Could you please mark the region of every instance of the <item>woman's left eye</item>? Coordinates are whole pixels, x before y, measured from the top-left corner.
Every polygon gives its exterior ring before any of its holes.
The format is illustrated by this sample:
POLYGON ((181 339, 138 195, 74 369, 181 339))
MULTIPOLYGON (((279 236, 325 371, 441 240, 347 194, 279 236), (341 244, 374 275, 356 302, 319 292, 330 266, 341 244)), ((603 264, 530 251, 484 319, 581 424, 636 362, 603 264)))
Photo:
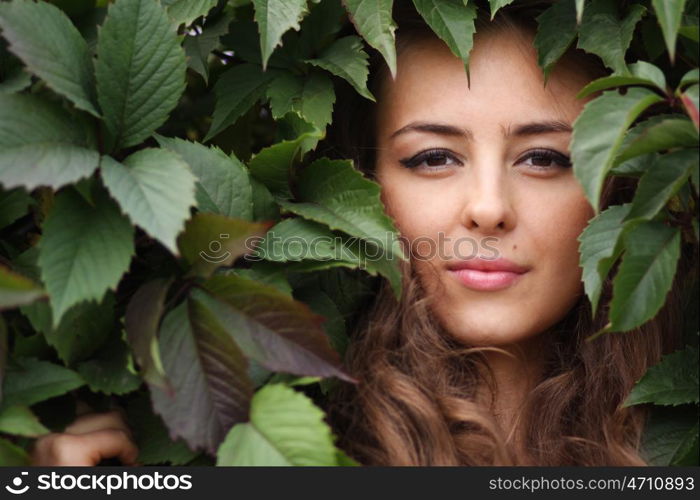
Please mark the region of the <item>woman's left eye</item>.
POLYGON ((529 151, 524 157, 523 155, 516 163, 523 163, 537 170, 548 170, 558 168, 568 168, 572 166, 571 162, 569 157, 556 151, 547 149, 529 151))

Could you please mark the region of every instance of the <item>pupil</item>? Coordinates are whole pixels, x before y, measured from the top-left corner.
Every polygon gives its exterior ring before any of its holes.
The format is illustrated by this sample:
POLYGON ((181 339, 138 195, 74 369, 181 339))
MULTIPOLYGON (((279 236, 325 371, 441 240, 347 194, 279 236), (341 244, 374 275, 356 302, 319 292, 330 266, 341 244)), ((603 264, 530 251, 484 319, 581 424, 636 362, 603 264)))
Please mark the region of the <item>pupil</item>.
POLYGON ((433 155, 427 159, 427 164, 430 166, 438 166, 444 164, 445 159, 445 155, 443 154, 437 154, 433 155))
POLYGON ((532 159, 534 164, 537 166, 550 166, 552 161, 550 158, 542 157, 533 157, 532 159))

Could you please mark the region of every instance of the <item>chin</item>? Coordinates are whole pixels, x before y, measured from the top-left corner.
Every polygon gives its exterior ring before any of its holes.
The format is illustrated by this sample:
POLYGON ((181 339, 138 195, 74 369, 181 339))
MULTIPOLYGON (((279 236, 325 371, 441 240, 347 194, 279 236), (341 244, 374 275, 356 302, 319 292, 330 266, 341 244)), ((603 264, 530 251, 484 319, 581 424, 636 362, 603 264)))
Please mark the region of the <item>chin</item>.
POLYGON ((454 324, 454 322, 448 322, 444 324, 446 329, 454 339, 465 345, 477 347, 502 347, 521 343, 532 339, 538 335, 540 329, 536 328, 523 330, 522 325, 514 325, 510 328, 502 323, 490 324, 482 324, 476 325, 471 322, 460 322, 460 324, 454 324))

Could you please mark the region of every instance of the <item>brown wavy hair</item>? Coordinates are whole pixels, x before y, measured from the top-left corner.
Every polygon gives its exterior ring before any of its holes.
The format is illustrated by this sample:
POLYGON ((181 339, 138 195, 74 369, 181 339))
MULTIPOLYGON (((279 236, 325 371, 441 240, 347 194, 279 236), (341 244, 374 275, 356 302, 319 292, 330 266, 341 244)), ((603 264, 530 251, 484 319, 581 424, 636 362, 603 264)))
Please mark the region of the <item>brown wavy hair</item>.
MULTIPOLYGON (((457 342, 436 320, 412 263, 403 264, 403 295, 398 302, 387 283, 382 283, 377 296, 354 330, 345 358, 346 366, 359 381, 357 385, 343 384, 330 395, 329 420, 340 437, 338 445, 364 465, 532 465, 559 466, 646 465, 639 448, 647 410, 644 406, 621 406, 636 381, 665 353, 677 348, 680 342, 680 292, 685 285, 683 278, 697 273, 696 248, 684 249, 675 283, 662 310, 649 322, 630 332, 603 335, 592 341, 585 340, 606 324, 614 270, 604 283, 598 314, 594 318, 585 293, 563 319, 541 334, 546 342, 544 372, 527 395, 511 429, 503 429, 494 416, 495 379, 484 354, 490 348, 475 348, 457 342), (490 398, 479 397, 485 387, 490 398)), ((372 179, 374 164, 374 106, 350 93, 340 98, 324 154, 353 158, 357 167, 372 179)), ((476 30, 522 29, 533 33, 535 15, 543 6, 530 5, 525 9, 516 7, 503 9, 494 21, 479 19, 476 30)), ((400 9, 393 12, 398 25, 397 51, 433 35, 412 9, 400 9)), ((636 179, 615 177, 607 179, 600 207, 629 202, 635 191, 636 179)), ((563 57, 594 78, 604 72, 598 60, 572 49, 563 57)), ((370 88, 375 94, 387 72, 373 55, 370 88)))

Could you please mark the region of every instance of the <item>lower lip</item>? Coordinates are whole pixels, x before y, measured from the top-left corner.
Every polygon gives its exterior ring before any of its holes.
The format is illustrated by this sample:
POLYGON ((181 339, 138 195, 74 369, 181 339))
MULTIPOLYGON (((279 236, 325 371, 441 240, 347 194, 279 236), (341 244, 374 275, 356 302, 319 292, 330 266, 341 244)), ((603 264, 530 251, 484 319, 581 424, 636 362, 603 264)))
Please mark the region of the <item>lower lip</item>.
POLYGON ((462 284, 472 289, 482 291, 494 291, 504 289, 516 283, 526 273, 520 273, 501 271, 493 271, 489 272, 470 269, 462 269, 450 271, 462 284))

